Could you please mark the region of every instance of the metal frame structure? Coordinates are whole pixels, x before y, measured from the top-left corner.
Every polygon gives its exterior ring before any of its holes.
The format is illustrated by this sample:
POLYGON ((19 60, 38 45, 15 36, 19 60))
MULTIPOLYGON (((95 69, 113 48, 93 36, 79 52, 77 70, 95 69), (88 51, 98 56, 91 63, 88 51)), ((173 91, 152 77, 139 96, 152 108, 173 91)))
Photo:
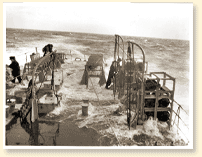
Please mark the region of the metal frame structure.
POLYGON ((106 80, 105 78, 103 65, 104 63, 103 58, 104 60, 103 54, 92 54, 88 59, 87 63, 86 63, 84 72, 83 77, 81 81, 81 84, 86 84, 86 87, 87 89, 89 84, 88 81, 90 77, 99 77, 100 79, 100 86, 104 84, 105 82, 106 84, 106 80))
POLYGON ((170 111, 170 118, 169 127, 171 127, 172 114, 173 110, 173 106, 175 86, 175 78, 172 77, 164 72, 152 72, 148 75, 148 63, 145 59, 145 53, 142 47, 136 43, 129 41, 127 42, 128 46, 127 54, 124 51, 124 44, 123 40, 119 35, 115 35, 114 61, 117 62, 117 55, 119 59, 120 53, 120 48, 122 51, 122 66, 116 67, 116 73, 113 79, 113 90, 114 98, 118 92, 118 98, 122 98, 122 97, 126 96, 127 112, 127 118, 129 129, 130 129, 132 123, 135 123, 135 129, 138 122, 138 119, 145 120, 145 112, 154 112, 154 119, 156 120, 157 116, 157 112, 164 111, 170 111), (145 90, 146 80, 155 80, 158 85, 154 91, 147 91, 145 90), (169 107, 159 107, 159 100, 163 98, 167 98, 171 101, 169 107), (145 99, 155 99, 155 106, 149 108, 145 106, 145 99), (171 90, 166 87, 166 83, 167 79, 173 81, 173 89, 171 90), (142 55, 141 62, 137 62, 139 58, 134 54, 137 54, 135 47, 138 48, 142 55), (131 110, 135 110, 135 115, 131 115, 131 110), (163 74, 163 78, 156 75, 163 74), (163 83, 161 86, 160 83, 163 79, 163 83), (149 94, 152 92, 152 95, 149 94))
POLYGON ((147 95, 147 93, 151 93, 151 91, 145 91, 145 95, 144 99, 155 99, 155 107, 149 107, 151 108, 145 107, 144 108, 144 112, 154 112, 154 120, 156 120, 157 116, 157 112, 169 111, 170 113, 169 129, 171 127, 171 123, 173 111, 174 94, 175 90, 175 78, 174 78, 166 73, 167 72, 151 72, 151 73, 147 75, 149 76, 146 78, 151 80, 151 79, 156 81, 158 85, 155 91, 152 91, 153 95, 147 95), (159 100, 164 99, 162 98, 166 98, 170 100, 170 106, 166 107, 159 107, 159 100), (169 89, 166 85, 166 81, 172 81, 172 89, 169 89), (158 76, 161 75, 162 77, 158 76))
MULTIPOLYGON (((118 74, 117 72, 122 70, 124 69, 125 61, 124 43, 124 42, 121 36, 117 35, 115 35, 115 44, 114 55, 114 59, 115 63, 119 62, 118 61, 118 57, 119 59, 121 55, 122 59, 122 66, 119 67, 118 68, 116 63, 115 66, 115 73, 116 71, 114 79, 112 80, 113 84, 113 90, 114 98, 115 100, 115 95, 117 91, 117 89, 118 91, 120 87, 117 86, 117 74, 118 74)), ((124 82, 120 82, 118 83, 122 83, 124 82)))

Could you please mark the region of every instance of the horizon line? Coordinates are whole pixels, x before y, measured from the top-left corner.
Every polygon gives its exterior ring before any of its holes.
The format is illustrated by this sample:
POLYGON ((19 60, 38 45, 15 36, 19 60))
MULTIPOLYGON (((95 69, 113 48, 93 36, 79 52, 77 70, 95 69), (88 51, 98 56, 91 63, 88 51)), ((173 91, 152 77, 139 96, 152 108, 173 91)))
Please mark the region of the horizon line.
MULTIPOLYGON (((98 33, 85 32, 82 32, 68 31, 52 30, 37 29, 29 28, 18 28, 6 27, 6 29, 20 29, 31 30, 44 31, 59 32, 64 32, 69 33, 73 32, 76 33, 91 34, 107 35, 114 35, 119 33, 112 34, 108 34, 98 33)), ((120 34, 121 36, 132 37, 148 38, 162 39, 167 40, 165 39, 170 40, 176 40, 187 41, 191 41, 186 39, 181 39, 167 38, 153 37, 138 36, 130 35, 126 35, 120 34)))

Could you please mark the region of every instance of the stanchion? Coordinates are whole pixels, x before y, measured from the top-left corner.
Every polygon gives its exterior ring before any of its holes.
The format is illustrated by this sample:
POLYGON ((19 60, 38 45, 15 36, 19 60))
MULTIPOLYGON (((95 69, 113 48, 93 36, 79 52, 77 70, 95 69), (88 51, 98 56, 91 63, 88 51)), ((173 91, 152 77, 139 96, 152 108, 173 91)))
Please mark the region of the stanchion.
POLYGON ((32 115, 31 113, 32 117, 31 122, 32 120, 31 126, 33 134, 32 133, 33 137, 33 145, 37 146, 38 144, 38 132, 39 134, 38 128, 39 130, 38 121, 38 108, 37 104, 36 99, 31 99, 32 107, 32 115))
POLYGON ((32 107, 32 120, 31 118, 32 122, 35 122, 36 119, 37 121, 38 117, 38 106, 36 100, 37 99, 31 99, 32 107))

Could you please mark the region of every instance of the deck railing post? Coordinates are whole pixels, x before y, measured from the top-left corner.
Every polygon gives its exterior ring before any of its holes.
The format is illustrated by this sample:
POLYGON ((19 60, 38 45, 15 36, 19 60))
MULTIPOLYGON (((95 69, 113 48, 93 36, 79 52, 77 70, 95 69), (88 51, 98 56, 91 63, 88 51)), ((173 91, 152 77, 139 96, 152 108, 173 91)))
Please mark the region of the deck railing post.
POLYGON ((173 79, 173 89, 171 93, 171 107, 170 118, 169 129, 171 129, 172 118, 173 110, 174 94, 175 88, 175 79, 173 79))
MULTIPOLYGON (((158 103, 159 91, 159 89, 160 87, 157 86, 156 92, 155 95, 156 95, 155 104, 154 116, 154 120, 158 119, 157 118, 158 107, 158 103)), ((159 85, 160 81, 158 78, 157 85, 159 85)))
POLYGON ((37 118, 35 121, 31 123, 32 131, 32 135, 29 135, 33 137, 33 145, 38 146, 38 142, 39 130, 39 122, 37 118))
POLYGON ((51 56, 54 58, 51 58, 53 65, 52 74, 51 85, 52 87, 51 88, 54 92, 55 88, 54 79, 54 74, 55 60, 55 55, 51 56))
POLYGON ((63 69, 62 72, 62 84, 64 82, 63 73, 63 69))
POLYGON ((85 69, 87 76, 87 83, 86 88, 88 88, 89 76, 87 68, 87 65, 85 65, 85 69))
MULTIPOLYGON (((166 82, 166 80, 163 80, 163 86, 165 86, 166 82)), ((166 78, 166 75, 164 71, 163 76, 164 74, 164 78, 166 78)))

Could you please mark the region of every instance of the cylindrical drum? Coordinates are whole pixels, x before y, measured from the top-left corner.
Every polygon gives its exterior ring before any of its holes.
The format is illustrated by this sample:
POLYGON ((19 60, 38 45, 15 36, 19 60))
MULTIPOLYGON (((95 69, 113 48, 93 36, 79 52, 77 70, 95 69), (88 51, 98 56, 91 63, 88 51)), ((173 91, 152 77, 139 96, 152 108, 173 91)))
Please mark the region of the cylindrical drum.
POLYGON ((82 115, 84 116, 88 116, 88 108, 89 100, 87 99, 83 99, 82 110, 82 115))
POLYGON ((88 104, 83 104, 82 107, 82 115, 84 116, 88 116, 88 104))

